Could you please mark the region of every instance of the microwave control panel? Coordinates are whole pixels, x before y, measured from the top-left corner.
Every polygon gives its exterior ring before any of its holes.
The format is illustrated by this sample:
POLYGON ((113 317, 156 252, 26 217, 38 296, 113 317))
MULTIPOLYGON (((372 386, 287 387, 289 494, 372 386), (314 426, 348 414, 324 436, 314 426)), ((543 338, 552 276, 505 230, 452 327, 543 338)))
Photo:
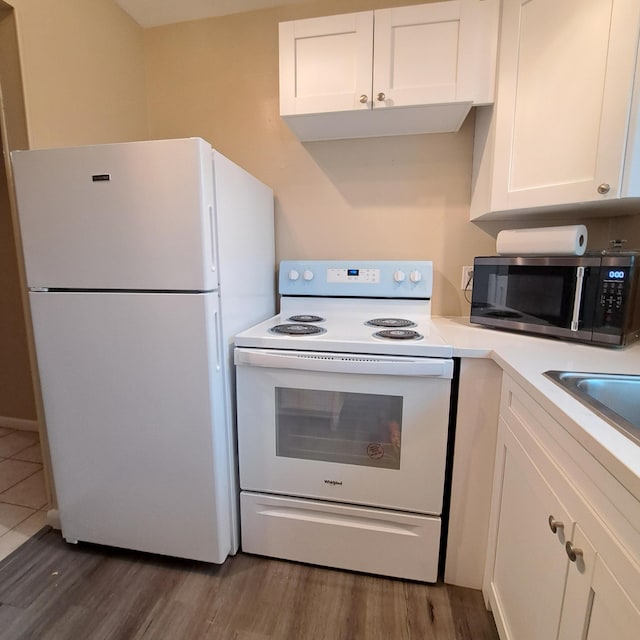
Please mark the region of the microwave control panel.
POLYGON ((628 269, 618 268, 605 269, 601 270, 600 306, 604 312, 604 324, 611 326, 621 326, 623 320, 622 315, 623 304, 628 273, 628 269))
POLYGON ((634 300, 633 290, 638 288, 638 276, 634 257, 604 257, 600 269, 596 314, 594 320, 594 331, 620 335, 629 329, 628 325, 632 315, 630 307, 638 304, 638 300, 634 300))

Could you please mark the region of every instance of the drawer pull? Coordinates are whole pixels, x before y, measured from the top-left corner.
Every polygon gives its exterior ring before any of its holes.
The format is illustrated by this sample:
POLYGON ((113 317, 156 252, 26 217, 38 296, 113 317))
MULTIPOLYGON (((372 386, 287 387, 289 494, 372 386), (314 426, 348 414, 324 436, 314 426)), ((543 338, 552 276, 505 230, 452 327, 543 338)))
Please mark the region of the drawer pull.
POLYGON ((574 547, 571 541, 567 541, 565 547, 566 552, 568 557, 571 562, 576 562, 578 559, 583 557, 583 549, 576 547, 574 547))
POLYGON ((557 533, 558 529, 562 529, 564 527, 564 523, 561 521, 555 519, 553 515, 550 515, 548 519, 548 523, 551 530, 553 534, 557 533))

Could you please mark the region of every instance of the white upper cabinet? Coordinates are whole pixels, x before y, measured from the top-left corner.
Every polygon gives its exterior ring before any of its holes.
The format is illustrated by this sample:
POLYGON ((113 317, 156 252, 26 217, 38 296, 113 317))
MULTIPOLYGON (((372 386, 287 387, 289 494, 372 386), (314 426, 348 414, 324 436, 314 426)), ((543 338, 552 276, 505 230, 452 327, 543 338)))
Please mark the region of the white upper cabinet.
POLYGON ((640 25, 640 2, 636 0, 503 0, 499 54, 499 66, 495 107, 477 113, 471 219, 488 215, 510 217, 537 211, 561 210, 588 203, 594 209, 620 214, 622 206, 635 204, 624 199, 640 197, 640 157, 639 102, 636 66, 640 25))
POLYGON ((450 1, 300 20, 280 24, 280 113, 294 132, 303 140, 328 139, 452 131, 458 130, 473 105, 490 103, 493 99, 497 42, 498 0, 450 0, 450 1))

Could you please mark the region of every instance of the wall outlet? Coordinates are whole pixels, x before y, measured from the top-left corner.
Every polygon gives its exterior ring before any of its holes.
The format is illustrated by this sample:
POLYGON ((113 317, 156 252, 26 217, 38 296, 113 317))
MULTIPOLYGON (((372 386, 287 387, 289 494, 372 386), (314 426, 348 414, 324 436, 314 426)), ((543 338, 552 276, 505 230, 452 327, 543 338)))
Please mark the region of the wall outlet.
POLYGON ((473 266, 462 266, 461 290, 465 290, 470 291, 472 290, 473 278, 473 270, 474 270, 473 266))

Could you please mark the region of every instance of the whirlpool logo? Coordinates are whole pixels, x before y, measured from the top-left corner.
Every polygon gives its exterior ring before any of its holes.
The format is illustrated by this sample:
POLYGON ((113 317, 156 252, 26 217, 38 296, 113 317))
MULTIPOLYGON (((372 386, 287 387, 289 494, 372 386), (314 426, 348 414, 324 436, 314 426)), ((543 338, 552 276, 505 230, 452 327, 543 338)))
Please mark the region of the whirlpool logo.
POLYGON ((326 484, 334 486, 342 486, 343 482, 342 481, 329 479, 325 479, 324 482, 326 484))

